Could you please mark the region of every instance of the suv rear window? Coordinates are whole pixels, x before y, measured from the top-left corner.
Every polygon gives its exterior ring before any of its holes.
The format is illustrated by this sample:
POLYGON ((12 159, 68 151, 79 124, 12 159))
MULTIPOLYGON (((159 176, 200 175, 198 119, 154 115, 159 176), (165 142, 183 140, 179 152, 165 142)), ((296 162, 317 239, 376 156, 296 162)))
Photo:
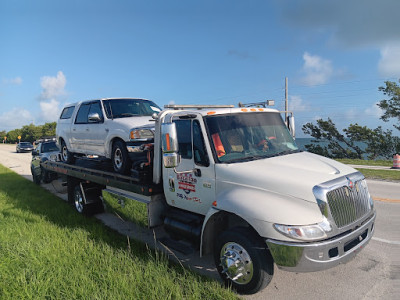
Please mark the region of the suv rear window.
POLYGON ((67 119, 71 118, 72 115, 74 110, 75 106, 71 106, 69 107, 65 107, 62 112, 60 118, 61 119, 67 119))

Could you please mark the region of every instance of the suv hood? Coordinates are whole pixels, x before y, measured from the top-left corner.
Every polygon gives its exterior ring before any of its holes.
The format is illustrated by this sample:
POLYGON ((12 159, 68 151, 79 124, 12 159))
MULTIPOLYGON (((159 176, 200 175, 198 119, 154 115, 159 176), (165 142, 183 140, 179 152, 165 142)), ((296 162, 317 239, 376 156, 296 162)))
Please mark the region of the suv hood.
POLYGON ((348 166, 327 158, 307 152, 301 152, 287 155, 263 159, 247 162, 227 164, 217 164, 216 169, 217 187, 220 180, 226 184, 241 185, 264 190, 282 195, 287 195, 310 202, 317 203, 312 190, 314 186, 330 180, 356 172, 356 170, 348 166))
POLYGON ((153 117, 149 116, 133 116, 135 117, 130 117, 110 119, 108 121, 118 125, 119 126, 123 128, 128 128, 128 129, 140 127, 146 127, 144 128, 150 127, 154 128, 154 122, 151 123, 153 117))

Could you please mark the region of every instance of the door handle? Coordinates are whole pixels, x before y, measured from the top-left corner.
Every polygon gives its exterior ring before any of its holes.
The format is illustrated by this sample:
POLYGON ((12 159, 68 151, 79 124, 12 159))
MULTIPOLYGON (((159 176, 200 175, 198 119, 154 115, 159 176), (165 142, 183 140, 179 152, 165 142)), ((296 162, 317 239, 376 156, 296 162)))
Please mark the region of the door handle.
POLYGON ((89 131, 89 128, 86 128, 86 131, 89 131))
POLYGON ((107 132, 109 132, 109 129, 107 128, 104 130, 107 132))

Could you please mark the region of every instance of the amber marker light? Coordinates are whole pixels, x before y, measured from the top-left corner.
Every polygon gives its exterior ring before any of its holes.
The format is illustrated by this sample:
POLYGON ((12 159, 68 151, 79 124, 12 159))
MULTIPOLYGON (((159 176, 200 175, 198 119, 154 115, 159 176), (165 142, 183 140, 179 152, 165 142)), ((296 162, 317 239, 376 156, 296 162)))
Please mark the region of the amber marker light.
POLYGON ((167 151, 170 151, 171 150, 170 137, 169 133, 166 133, 166 143, 167 151))

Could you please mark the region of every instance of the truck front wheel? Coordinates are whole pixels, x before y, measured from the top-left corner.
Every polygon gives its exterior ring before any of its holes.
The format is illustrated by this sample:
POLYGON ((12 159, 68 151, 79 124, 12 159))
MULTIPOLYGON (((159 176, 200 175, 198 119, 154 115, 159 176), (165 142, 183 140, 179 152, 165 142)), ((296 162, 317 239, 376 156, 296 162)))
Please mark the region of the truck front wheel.
POLYGON ((262 240, 257 234, 249 229, 242 227, 238 227, 222 232, 217 239, 214 248, 214 258, 217 269, 221 277, 224 281, 226 285, 230 286, 239 293, 248 294, 252 294, 266 287, 273 277, 273 260, 269 252, 266 248, 266 244, 262 240))

